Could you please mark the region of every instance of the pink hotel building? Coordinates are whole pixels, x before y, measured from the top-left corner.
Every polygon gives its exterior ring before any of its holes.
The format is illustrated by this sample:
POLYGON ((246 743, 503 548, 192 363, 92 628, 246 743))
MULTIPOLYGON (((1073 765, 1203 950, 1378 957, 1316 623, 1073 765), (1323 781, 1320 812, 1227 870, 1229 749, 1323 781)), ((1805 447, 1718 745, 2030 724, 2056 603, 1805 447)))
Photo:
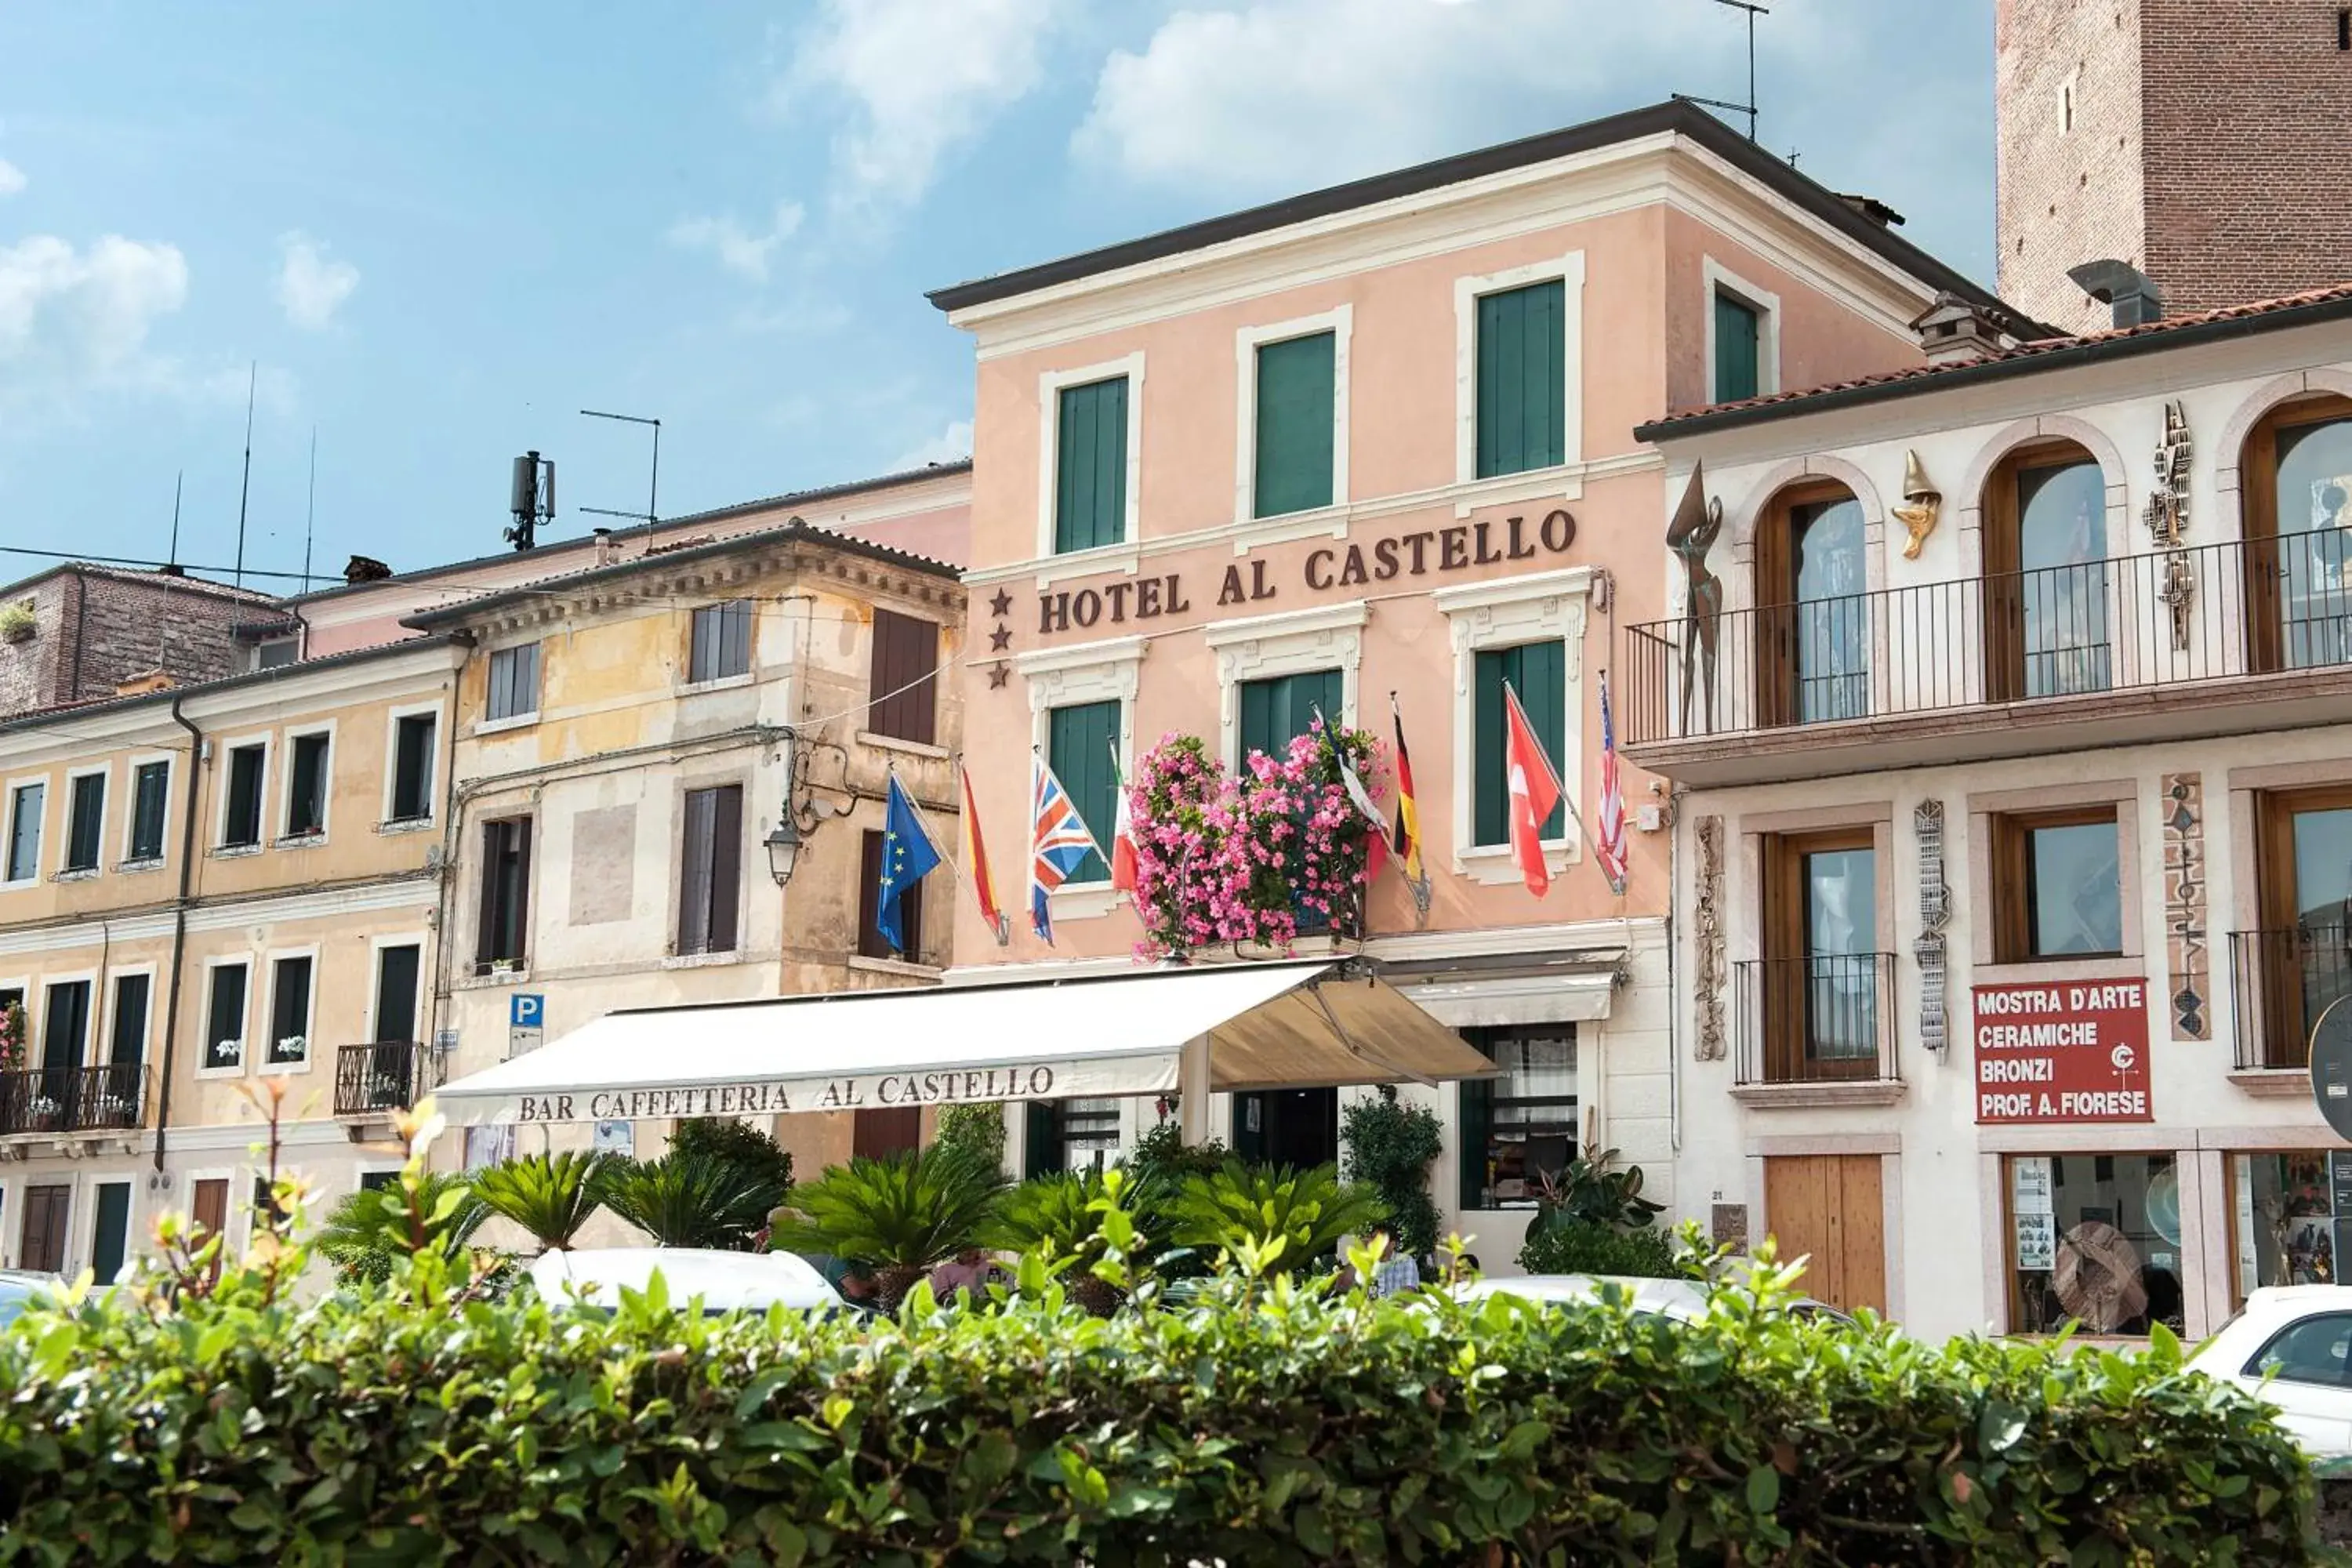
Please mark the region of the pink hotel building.
MULTIPOLYGON (((2005 321, 2000 303, 1893 233, 1885 208, 1826 189, 1692 108, 1670 103, 1372 178, 934 292, 931 300, 976 340, 978 373, 965 694, 967 757, 1014 931, 1001 948, 966 899, 958 900, 957 964, 1074 974, 1128 967, 1140 924, 1096 865, 1053 895, 1054 947, 1032 938, 1023 911, 1031 751, 1043 747, 1100 841, 1111 835, 1113 750, 1124 774, 1167 733, 1197 734, 1230 763, 1286 743, 1315 710, 1388 736, 1393 691, 1412 752, 1432 896, 1424 921, 1393 871, 1373 888, 1364 950, 1422 1005, 1494 1058, 1494 1079, 1418 1089, 1446 1128, 1433 1186, 1446 1225, 1469 1236, 1486 1268, 1508 1271, 1524 1233, 1532 1182, 1589 1135, 1619 1151, 1679 1213, 1707 1214, 1707 1194, 1673 1190, 1683 1129, 1669 918, 1671 795, 1629 766, 1630 880, 1616 895, 1570 828, 1558 828, 1549 896, 1530 897, 1504 847, 1500 683, 1514 682, 1575 801, 1591 816, 1601 752, 1600 683, 1622 626, 1667 613, 1660 541, 1672 504, 1664 459, 1632 432, 1664 412, 1919 363, 1917 321, 1946 293, 2005 321)), ((1207 1128, 1243 1153, 1301 1163, 1335 1156, 1341 1097, 1364 1091, 1301 1086, 1215 1096, 1207 1128)), ((1017 1165, 1049 1170, 1129 1144, 1157 1119, 1151 1101, 1075 1101, 1013 1117, 1017 1165)))

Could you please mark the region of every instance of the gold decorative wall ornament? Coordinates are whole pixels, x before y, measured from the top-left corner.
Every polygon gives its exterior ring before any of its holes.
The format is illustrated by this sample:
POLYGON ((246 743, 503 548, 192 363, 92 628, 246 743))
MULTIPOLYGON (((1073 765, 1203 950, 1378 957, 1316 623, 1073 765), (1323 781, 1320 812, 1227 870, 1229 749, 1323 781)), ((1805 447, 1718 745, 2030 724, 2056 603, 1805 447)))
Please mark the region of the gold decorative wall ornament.
POLYGON ((1939 518, 1941 495, 1929 482, 1916 449, 1906 449, 1903 493, 1906 505, 1892 509, 1895 516, 1904 523, 1909 537, 1902 553, 1906 560, 1916 560, 1926 539, 1932 533, 1939 518))

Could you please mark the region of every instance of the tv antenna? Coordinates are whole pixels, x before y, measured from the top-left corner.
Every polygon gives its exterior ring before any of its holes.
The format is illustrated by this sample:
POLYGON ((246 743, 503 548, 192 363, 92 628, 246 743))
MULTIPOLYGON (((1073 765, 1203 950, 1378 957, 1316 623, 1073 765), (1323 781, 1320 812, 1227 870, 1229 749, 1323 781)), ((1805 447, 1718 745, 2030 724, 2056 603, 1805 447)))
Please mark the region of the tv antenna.
POLYGON ((608 509, 583 507, 578 510, 586 513, 639 520, 650 525, 657 521, 657 497, 660 419, 622 414, 583 409, 579 413, 584 416, 650 426, 652 433, 652 461, 647 508, 643 513, 608 509))
POLYGON ((1748 90, 1745 103, 1681 93, 1672 94, 1675 100, 1688 102, 1745 115, 1748 121, 1748 135, 1751 142, 1757 141, 1759 110, 1756 78, 1755 27, 1757 16, 1770 14, 1769 6, 1748 0, 1716 0, 1717 4, 1731 7, 1747 13, 1748 37, 1748 90))
POLYGON ((248 405, 240 492, 234 583, 241 586, 243 578, 249 489, 251 443, 254 419, 255 394, 257 384, 257 360, 249 363, 248 405))

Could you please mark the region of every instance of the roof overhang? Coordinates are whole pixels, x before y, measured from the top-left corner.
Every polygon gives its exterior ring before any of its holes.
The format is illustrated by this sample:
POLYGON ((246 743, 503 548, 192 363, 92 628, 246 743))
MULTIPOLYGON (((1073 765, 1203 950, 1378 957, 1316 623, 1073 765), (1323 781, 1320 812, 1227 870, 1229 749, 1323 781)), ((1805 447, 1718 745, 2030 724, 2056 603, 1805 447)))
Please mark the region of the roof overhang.
POLYGON ((1186 1046, 1205 1037, 1213 1090, 1456 1079, 1491 1075, 1489 1059, 1361 963, 1322 960, 1151 971, 1115 976, 813 995, 759 1002, 614 1012, 549 1046, 444 1086, 435 1098, 457 1121, 476 1123, 573 1122, 1162 1094, 1177 1089, 1186 1046))

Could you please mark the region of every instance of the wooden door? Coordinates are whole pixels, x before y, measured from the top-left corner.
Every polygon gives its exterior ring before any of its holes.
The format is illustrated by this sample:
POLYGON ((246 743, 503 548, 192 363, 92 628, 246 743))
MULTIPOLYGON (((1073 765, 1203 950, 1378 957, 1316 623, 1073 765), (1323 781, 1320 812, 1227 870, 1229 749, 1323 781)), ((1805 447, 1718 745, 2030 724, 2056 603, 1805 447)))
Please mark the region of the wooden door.
POLYGON ((859 1158, 887 1158, 898 1152, 916 1151, 920 1145, 921 1114, 919 1107, 862 1109, 854 1112, 853 1155, 859 1158))
POLYGON ((60 1274, 64 1268, 68 1215, 72 1188, 65 1184, 29 1186, 25 1193, 25 1209, 20 1241, 19 1266, 25 1269, 60 1274))
MULTIPOLYGON (((195 1181, 193 1187, 191 1218, 198 1233, 193 1239, 193 1245, 200 1248, 206 1237, 224 1235, 226 1227, 229 1183, 225 1177, 195 1181)), ((213 1275, 217 1278, 222 1256, 216 1253, 212 1267, 213 1275)))
POLYGON ((1776 1237, 1782 1262, 1810 1255, 1811 1260, 1798 1288, 1801 1292, 1849 1311, 1863 1307, 1885 1311, 1885 1244, 1880 1155, 1820 1155, 1766 1158, 1766 1228, 1776 1237))

